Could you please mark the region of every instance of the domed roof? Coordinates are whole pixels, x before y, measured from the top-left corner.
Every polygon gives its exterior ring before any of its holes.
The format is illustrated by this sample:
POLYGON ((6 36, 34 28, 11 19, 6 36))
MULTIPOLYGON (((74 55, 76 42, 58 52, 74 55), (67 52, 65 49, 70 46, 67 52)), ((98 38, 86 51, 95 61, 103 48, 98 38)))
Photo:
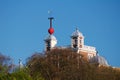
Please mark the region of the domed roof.
POLYGON ((72 36, 78 37, 79 36, 83 36, 83 34, 76 28, 75 32, 72 33, 72 36))
POLYGON ((46 37, 45 40, 53 40, 57 41, 56 37, 54 35, 50 35, 46 37))
POLYGON ((99 63, 101 65, 109 66, 108 65, 107 61, 104 57, 97 55, 92 58, 90 60, 91 63, 99 63))

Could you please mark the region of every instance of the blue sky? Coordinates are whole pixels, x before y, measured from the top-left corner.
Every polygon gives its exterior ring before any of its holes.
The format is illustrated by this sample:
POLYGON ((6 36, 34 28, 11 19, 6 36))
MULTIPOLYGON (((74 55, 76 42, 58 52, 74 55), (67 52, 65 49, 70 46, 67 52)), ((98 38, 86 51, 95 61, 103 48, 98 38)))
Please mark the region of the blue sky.
POLYGON ((120 0, 0 0, 0 52, 5 55, 9 56, 14 59, 14 63, 18 65, 18 59, 21 58, 25 64, 25 60, 29 57, 35 52, 42 52, 44 48, 44 40, 48 33, 47 31, 49 27, 49 22, 48 17, 49 17, 48 13, 48 9, 52 11, 52 15, 56 18, 53 22, 53 26, 55 30, 54 36, 55 35, 58 41, 58 46, 67 45, 71 44, 70 43, 70 37, 73 31, 75 30, 76 26, 78 27, 85 37, 85 44, 91 46, 95 46, 97 49, 100 55, 104 56, 108 61, 110 65, 120 67, 120 46, 120 16, 120 0))

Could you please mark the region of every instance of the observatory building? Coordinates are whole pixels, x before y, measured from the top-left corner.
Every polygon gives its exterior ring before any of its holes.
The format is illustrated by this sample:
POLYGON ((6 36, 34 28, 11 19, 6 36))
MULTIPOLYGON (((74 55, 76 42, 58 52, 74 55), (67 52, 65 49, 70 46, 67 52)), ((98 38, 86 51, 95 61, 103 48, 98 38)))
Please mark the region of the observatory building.
POLYGON ((108 66, 108 64, 104 57, 98 55, 95 47, 91 46, 89 46, 85 45, 84 41, 84 37, 82 33, 78 30, 78 28, 76 28, 76 30, 72 33, 70 37, 71 39, 71 45, 66 47, 62 46, 64 47, 58 47, 56 46, 57 42, 57 40, 55 36, 53 35, 54 31, 54 29, 52 25, 52 20, 55 18, 51 17, 47 18, 50 20, 50 28, 48 30, 49 35, 46 37, 44 41, 45 41, 45 51, 50 51, 51 49, 60 48, 71 48, 72 50, 77 52, 77 53, 82 55, 83 57, 83 59, 85 59, 91 63, 95 63, 93 62, 98 63, 101 65, 103 65, 108 66))

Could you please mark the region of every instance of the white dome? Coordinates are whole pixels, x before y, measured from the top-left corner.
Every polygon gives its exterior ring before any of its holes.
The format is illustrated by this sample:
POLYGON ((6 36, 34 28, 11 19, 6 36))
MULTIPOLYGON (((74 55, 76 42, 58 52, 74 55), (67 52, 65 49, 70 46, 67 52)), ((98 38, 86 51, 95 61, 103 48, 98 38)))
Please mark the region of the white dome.
POLYGON ((99 63, 101 65, 109 66, 108 65, 107 61, 104 57, 97 55, 92 58, 90 60, 91 63, 99 63))
POLYGON ((54 35, 50 35, 46 37, 45 40, 53 40, 57 41, 56 37, 54 35))
POLYGON ((78 37, 79 36, 83 36, 83 35, 77 28, 76 31, 72 33, 72 36, 78 37))

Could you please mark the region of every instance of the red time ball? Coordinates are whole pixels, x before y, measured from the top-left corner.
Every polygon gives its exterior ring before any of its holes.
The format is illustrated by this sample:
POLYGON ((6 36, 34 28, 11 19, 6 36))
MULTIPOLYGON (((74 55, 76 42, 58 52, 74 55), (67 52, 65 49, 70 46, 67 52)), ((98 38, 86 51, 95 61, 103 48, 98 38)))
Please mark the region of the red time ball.
POLYGON ((54 33, 54 30, 51 26, 48 30, 48 31, 50 35, 54 33))

